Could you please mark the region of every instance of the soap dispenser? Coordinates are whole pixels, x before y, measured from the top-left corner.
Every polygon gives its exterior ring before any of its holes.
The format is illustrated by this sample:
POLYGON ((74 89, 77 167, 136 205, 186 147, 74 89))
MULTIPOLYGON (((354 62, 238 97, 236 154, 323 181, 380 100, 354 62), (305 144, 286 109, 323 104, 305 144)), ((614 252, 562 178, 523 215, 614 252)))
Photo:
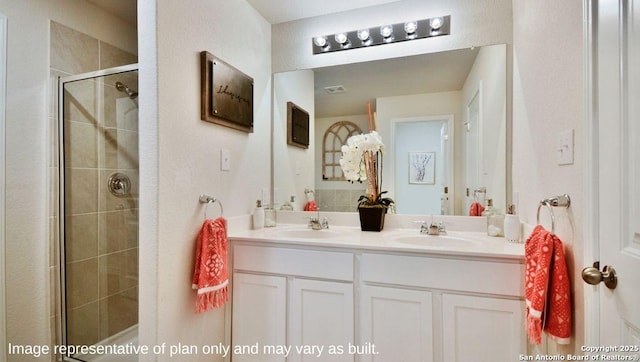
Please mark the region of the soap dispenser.
POLYGON ((498 209, 493 206, 493 200, 488 198, 487 203, 487 207, 481 216, 486 216, 487 220, 487 234, 490 236, 496 236, 494 237, 504 236, 504 225, 505 215, 501 213, 498 209))
POLYGON ((515 209, 515 205, 511 204, 507 209, 507 215, 505 215, 504 227, 504 231, 505 239, 509 242, 516 243, 520 243, 521 237, 521 226, 520 222, 519 217, 516 213, 515 209))
POLYGON ((254 209, 253 216, 253 229, 261 229, 264 227, 265 221, 265 214, 263 206, 262 208, 262 204, 261 200, 257 200, 256 203, 256 208, 254 209))

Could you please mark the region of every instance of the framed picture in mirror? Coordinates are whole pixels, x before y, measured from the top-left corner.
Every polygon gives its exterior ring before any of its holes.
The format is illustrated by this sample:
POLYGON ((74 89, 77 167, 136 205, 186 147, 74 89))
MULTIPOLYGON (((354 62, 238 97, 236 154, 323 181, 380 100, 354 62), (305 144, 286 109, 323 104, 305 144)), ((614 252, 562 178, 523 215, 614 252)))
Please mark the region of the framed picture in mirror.
POLYGON ((435 185, 435 152, 409 152, 409 184, 416 184, 435 185))
POLYGON ((287 144, 301 148, 308 149, 309 145, 309 113, 292 102, 287 102, 287 144))
POLYGON ((206 121, 243 131, 249 133, 253 132, 253 79, 245 74, 206 51, 201 51, 201 120, 206 121))

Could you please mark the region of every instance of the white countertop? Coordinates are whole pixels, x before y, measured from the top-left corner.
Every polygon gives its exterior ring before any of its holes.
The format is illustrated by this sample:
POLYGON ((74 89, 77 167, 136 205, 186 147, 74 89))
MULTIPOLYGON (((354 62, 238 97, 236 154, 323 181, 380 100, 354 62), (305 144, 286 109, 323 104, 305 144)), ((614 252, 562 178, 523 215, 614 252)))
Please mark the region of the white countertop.
POLYGON ((501 237, 490 237, 485 232, 471 231, 448 231, 446 235, 434 236, 420 234, 419 228, 386 228, 380 232, 362 232, 359 227, 341 226, 332 226, 327 230, 310 230, 303 224, 279 224, 278 227, 230 232, 228 236, 231 242, 264 242, 265 244, 339 248, 352 250, 396 252, 406 254, 460 257, 509 259, 519 262, 524 262, 524 244, 510 243, 501 237))

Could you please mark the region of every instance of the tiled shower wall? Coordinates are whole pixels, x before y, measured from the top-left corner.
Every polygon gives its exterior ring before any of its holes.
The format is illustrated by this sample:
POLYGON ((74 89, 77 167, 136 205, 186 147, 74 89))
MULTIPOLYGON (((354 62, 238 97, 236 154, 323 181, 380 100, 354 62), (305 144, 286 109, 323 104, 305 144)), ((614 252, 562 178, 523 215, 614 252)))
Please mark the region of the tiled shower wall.
MULTIPOLYGON (((112 76, 96 81, 84 81, 71 84, 67 97, 70 110, 65 116, 65 135, 66 143, 65 162, 68 172, 65 192, 67 203, 66 219, 67 245, 65 249, 67 277, 67 307, 69 344, 92 344, 137 323, 138 305, 138 198, 138 140, 137 115, 120 124, 116 123, 114 106, 116 99, 125 96, 114 88, 115 81, 119 80, 137 90, 137 75, 128 73, 123 76, 112 76), (116 170, 128 174, 132 183, 132 196, 125 198, 117 198, 109 193, 106 184, 108 176, 116 170)), ((55 343, 60 343, 57 334, 60 324, 60 284, 58 219, 59 215, 58 126, 58 77, 94 71, 138 62, 136 56, 58 23, 50 22, 50 111, 49 118, 51 147, 50 170, 51 187, 50 218, 50 267, 51 325, 55 343)), ((125 97, 125 102, 135 102, 125 97)))
POLYGON ((315 194, 315 198, 319 208, 322 211, 349 212, 356 212, 358 200, 361 195, 365 194, 366 189, 358 190, 332 189, 316 189, 315 194))

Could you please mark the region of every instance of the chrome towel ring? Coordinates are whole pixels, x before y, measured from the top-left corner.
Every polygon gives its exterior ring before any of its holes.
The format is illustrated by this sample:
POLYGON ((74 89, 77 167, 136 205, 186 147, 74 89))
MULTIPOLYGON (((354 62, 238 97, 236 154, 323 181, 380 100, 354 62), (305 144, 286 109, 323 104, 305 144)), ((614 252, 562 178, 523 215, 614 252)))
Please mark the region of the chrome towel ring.
POLYGON ((567 208, 570 206, 571 202, 570 198, 568 194, 557 196, 552 198, 548 198, 540 201, 537 212, 537 224, 540 225, 540 211, 543 206, 548 207, 551 218, 551 233, 555 233, 555 216, 553 211, 553 207, 563 207, 567 208))
POLYGON ((207 211, 210 204, 213 203, 217 203, 220 207, 221 217, 225 216, 224 215, 223 206, 220 200, 214 198, 214 197, 206 195, 205 196, 204 194, 199 196, 199 202, 203 204, 206 204, 204 212, 204 216, 205 220, 208 219, 207 215, 207 211))

